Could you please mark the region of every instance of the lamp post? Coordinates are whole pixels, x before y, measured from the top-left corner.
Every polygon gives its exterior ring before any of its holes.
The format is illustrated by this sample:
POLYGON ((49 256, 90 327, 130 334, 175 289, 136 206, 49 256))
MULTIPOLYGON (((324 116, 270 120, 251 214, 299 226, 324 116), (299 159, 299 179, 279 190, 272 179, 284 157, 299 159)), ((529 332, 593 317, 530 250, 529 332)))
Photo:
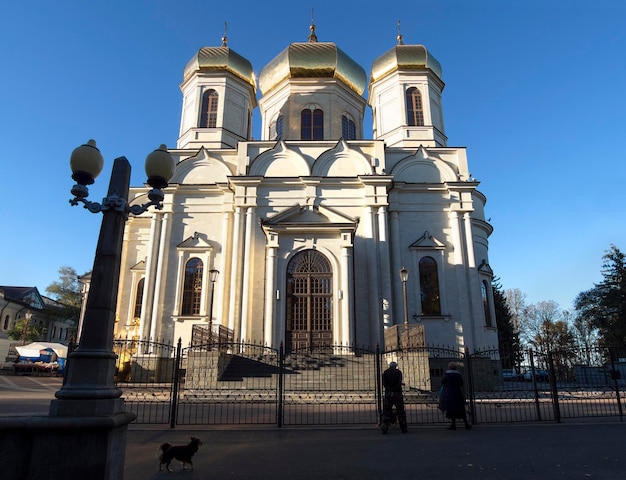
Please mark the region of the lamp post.
POLYGON ((104 160, 93 139, 86 144, 78 147, 72 152, 70 164, 76 184, 71 191, 75 197, 69 201, 73 207, 80 203, 92 213, 104 213, 94 261, 89 293, 78 347, 71 355, 66 384, 54 394, 58 400, 51 402, 51 415, 66 416, 91 415, 96 412, 110 414, 121 410, 121 390, 114 385, 115 364, 116 356, 113 350, 114 323, 120 270, 123 235, 128 214, 139 215, 152 206, 161 210, 164 195, 161 189, 166 187, 173 174, 175 163, 164 144, 146 157, 145 167, 148 178, 147 182, 152 188, 148 194, 149 202, 142 205, 128 205, 128 197, 131 167, 126 157, 115 158, 107 196, 100 204, 86 199, 89 193, 87 188, 101 172, 104 160))
POLYGON ((215 283, 219 274, 219 271, 215 269, 211 269, 209 272, 209 278, 211 282, 211 297, 210 301, 209 320, 209 340, 212 345, 213 342, 212 319, 213 315, 214 291, 215 283))
POLYGON ((401 281, 402 281, 403 297, 404 319, 404 323, 405 327, 408 326, 408 315, 407 300, 407 296, 406 283, 407 285, 409 270, 404 267, 402 267, 399 272, 401 281))
POLYGON ((53 480, 72 478, 88 478, 92 480, 114 480, 123 478, 127 427, 135 417, 134 413, 124 411, 121 391, 114 383, 116 355, 113 351, 113 336, 124 230, 128 214, 139 215, 150 207, 161 208, 164 195, 161 189, 166 187, 174 171, 174 161, 164 144, 146 158, 147 183, 152 187, 148 194, 149 202, 143 205, 128 205, 131 164, 123 157, 117 158, 113 166, 107 197, 100 203, 88 201, 88 185, 93 183, 103 167, 103 159, 92 139, 72 152, 70 163, 76 183, 72 189, 71 206, 81 204, 91 212, 104 214, 94 260, 89 293, 84 312, 79 345, 68 357, 66 376, 62 386, 51 402, 48 416, 16 421, 0 417, 0 445, 14 444, 14 451, 24 452, 13 465, 8 474, 11 478, 46 478, 53 480))

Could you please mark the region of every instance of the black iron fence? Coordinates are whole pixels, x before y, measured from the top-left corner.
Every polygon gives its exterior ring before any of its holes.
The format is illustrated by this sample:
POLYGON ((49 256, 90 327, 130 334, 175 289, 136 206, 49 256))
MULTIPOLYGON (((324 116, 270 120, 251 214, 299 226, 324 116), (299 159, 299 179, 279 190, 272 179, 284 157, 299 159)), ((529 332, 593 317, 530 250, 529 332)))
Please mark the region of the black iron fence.
POLYGON ((626 351, 615 349, 590 349, 586 351, 516 352, 512 354, 495 349, 471 353, 457 349, 433 346, 400 348, 385 352, 342 346, 333 346, 288 353, 257 344, 236 342, 221 338, 219 343, 195 344, 186 348, 155 342, 116 339, 115 348, 118 358, 116 382, 123 392, 126 408, 137 415, 136 423, 148 424, 193 425, 262 424, 279 426, 346 424, 378 424, 382 403, 380 379, 382 371, 391 360, 396 361, 403 373, 405 401, 408 424, 437 424, 447 421, 437 407, 441 379, 450 362, 455 362, 464 377, 469 415, 473 424, 540 421, 560 421, 567 418, 603 416, 623 419, 622 400, 626 386, 626 351))

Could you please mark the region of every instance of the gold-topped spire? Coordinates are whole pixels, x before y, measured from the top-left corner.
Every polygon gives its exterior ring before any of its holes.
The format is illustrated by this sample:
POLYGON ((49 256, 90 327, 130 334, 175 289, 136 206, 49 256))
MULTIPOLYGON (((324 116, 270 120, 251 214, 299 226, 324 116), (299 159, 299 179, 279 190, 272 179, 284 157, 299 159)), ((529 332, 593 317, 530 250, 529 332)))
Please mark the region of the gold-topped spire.
POLYGON ((310 33, 308 38, 308 42, 311 43, 317 43, 318 41, 315 31, 316 27, 315 28, 314 17, 314 10, 312 7, 312 16, 310 28, 310 33))
POLYGON ((397 25, 398 34, 397 35, 397 39, 398 45, 403 45, 403 37, 401 33, 400 22, 400 20, 398 20, 397 25))
POLYGON ((227 37, 227 23, 225 20, 224 25, 224 34, 222 38, 222 47, 226 47, 227 45, 228 40, 227 37))

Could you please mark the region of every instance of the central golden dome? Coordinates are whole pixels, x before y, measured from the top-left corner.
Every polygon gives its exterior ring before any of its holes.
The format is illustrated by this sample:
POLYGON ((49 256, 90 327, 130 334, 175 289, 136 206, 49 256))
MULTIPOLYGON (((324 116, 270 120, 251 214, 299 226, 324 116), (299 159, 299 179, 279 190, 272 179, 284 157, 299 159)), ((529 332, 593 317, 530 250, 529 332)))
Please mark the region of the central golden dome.
POLYGON ((310 41, 308 42, 291 44, 263 68, 259 76, 259 89, 265 94, 277 86, 286 79, 293 78, 337 78, 359 95, 363 94, 367 80, 365 70, 333 43, 329 42, 322 42, 310 41))

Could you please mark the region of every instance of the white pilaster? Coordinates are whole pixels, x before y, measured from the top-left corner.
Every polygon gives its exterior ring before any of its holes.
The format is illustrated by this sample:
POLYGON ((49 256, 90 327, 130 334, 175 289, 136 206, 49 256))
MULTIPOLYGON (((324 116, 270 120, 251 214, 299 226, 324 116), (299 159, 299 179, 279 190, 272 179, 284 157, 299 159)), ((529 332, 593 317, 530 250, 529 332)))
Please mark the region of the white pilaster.
POLYGON ((226 286, 230 280, 230 276, 233 255, 232 254, 232 212, 224 212, 222 223, 222 241, 219 268, 220 274, 219 274, 216 294, 214 302, 214 314, 218 324, 223 326, 228 310, 228 306, 224 301, 226 286))
MULTIPOLYGON (((254 230, 254 219, 255 209, 252 207, 248 207, 246 213, 245 237, 243 254, 242 277, 244 279, 252 278, 252 250, 254 230)), ((250 320, 249 316, 250 306, 250 281, 244 281, 242 289, 240 328, 242 341, 255 340, 249 338, 250 326, 249 324, 250 320)))
MULTIPOLYGON (((392 270, 396 275, 402 267, 401 258, 400 226, 399 217, 399 212, 395 211, 390 211, 391 221, 391 237, 393 242, 392 249, 393 254, 392 257, 392 270)), ((390 316, 389 323, 385 325, 386 327, 402 323, 398 314, 401 310, 395 307, 402 304, 402 293, 400 289, 396 289, 395 296, 393 299, 390 298, 391 303, 389 312, 390 316)))
POLYGON ((468 310, 471 339, 465 339, 466 346, 470 347, 476 345, 477 335, 477 319, 482 317, 482 315, 477 315, 476 311, 477 307, 475 299, 481 299, 480 285, 478 283, 478 278, 476 274, 476 267, 471 219, 470 213, 466 212, 463 217, 464 223, 464 233, 467 252, 467 257, 466 279, 469 293, 468 310))
POLYGON ((353 293, 351 285, 353 276, 352 265, 352 247, 342 247, 340 260, 341 264, 341 285, 342 297, 340 301, 341 309, 341 331, 340 342, 344 345, 353 345, 355 342, 355 335, 352 315, 354 314, 351 305, 353 305, 353 293))
POLYGON ((155 272, 156 268, 158 248, 159 243, 160 227, 162 216, 162 212, 154 212, 151 219, 149 243, 148 244, 148 252, 146 260, 146 278, 144 286, 144 302, 145 308, 142 309, 140 324, 141 324, 141 332, 140 336, 141 340, 150 340, 153 330, 152 322, 153 318, 152 311, 159 312, 159 305, 154 304, 154 296, 153 294, 156 281, 156 276, 155 272))
POLYGON ((266 268, 265 303, 264 334, 263 343, 271 347, 275 347, 275 337, 274 333, 275 323, 274 315, 275 309, 275 284, 277 272, 276 271, 276 263, 277 247, 266 247, 266 268))
POLYGON ((367 250, 368 278, 369 314, 368 318, 369 324, 369 334, 370 336, 369 343, 374 344, 380 341, 380 301, 378 275, 377 250, 375 246, 376 240, 376 235, 374 231, 374 214, 372 206, 366 206, 365 209, 364 221, 367 250))
POLYGON ((230 287, 230 296, 228 328, 232 330, 236 338, 239 338, 239 333, 237 317, 239 311, 239 306, 241 279, 239 271, 241 262, 241 257, 242 241, 241 237, 242 233, 242 207, 236 207, 235 211, 233 224, 232 251, 232 263, 230 287))
POLYGON ((388 236, 388 227, 387 208, 384 206, 379 206, 377 214, 378 218, 378 253, 380 265, 381 294, 381 301, 382 321, 379 326, 380 336, 384 335, 383 330, 384 326, 390 325, 391 319, 391 312, 390 308, 391 302, 391 291, 389 239, 388 236))
MULTIPOLYGON (((155 270, 154 293, 154 305, 158 306, 162 304, 161 300, 163 281, 158 281, 165 278, 163 274, 166 248, 167 248, 166 241, 169 221, 171 217, 171 213, 166 213, 162 215, 160 227, 158 254, 157 258, 158 258, 155 270)), ((157 331, 158 317, 160 310, 159 308, 153 308, 151 313, 150 330, 150 339, 155 340, 157 331)))

